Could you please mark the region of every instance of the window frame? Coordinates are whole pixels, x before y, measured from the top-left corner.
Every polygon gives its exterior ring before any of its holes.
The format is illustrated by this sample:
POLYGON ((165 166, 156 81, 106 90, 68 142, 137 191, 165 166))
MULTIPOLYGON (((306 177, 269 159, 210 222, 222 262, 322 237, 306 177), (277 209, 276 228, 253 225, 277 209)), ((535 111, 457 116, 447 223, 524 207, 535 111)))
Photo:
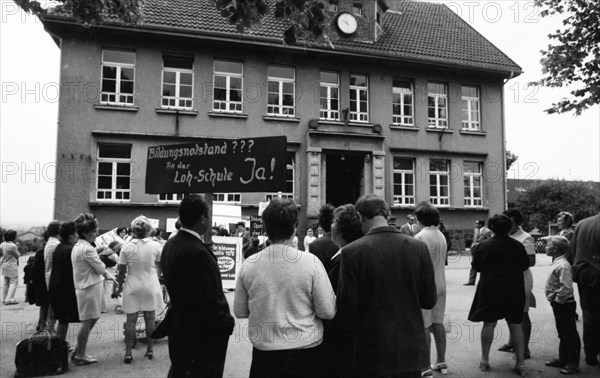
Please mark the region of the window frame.
POLYGON ((482 168, 483 164, 481 162, 471 161, 464 161, 463 165, 464 169, 463 173, 464 195, 464 206, 471 208, 479 208, 483 207, 483 173, 482 168), (476 172, 467 171, 467 164, 476 164, 478 171, 476 172), (480 195, 478 198, 474 195, 476 187, 475 182, 477 177, 479 179, 479 183, 478 187, 480 195))
POLYGON ((161 108, 165 109, 188 110, 193 110, 194 86, 194 57, 167 55, 163 55, 163 65, 161 73, 161 108), (165 57, 183 58, 190 59, 192 67, 191 69, 172 67, 165 67, 165 57), (175 96, 164 96, 165 76, 165 72, 170 72, 175 73, 175 96), (191 92, 190 97, 180 97, 181 85, 181 74, 191 74, 191 92), (170 105, 164 105, 164 99, 170 100, 174 100, 177 105, 181 101, 190 101, 190 106, 170 105))
POLYGON ((393 196, 393 206, 407 207, 414 206, 416 202, 416 162, 414 158, 401 156, 394 156, 392 164, 392 180, 393 190, 392 189, 393 196), (396 169, 395 164, 396 160, 403 160, 410 161, 412 165, 412 170, 400 169, 396 169), (406 195, 406 187, 412 184, 413 191, 413 195, 406 195), (406 176, 408 174, 412 174, 412 183, 407 183, 406 176), (402 177, 400 184, 396 182, 396 177, 399 173, 402 177), (396 188, 399 184, 401 189, 402 194, 396 194, 396 188))
MULTIPOLYGON (((127 50, 107 48, 103 48, 101 54, 101 70, 100 93, 100 104, 114 106, 135 107, 135 81, 136 71, 135 67, 136 63, 136 54, 135 50, 127 50), (105 61, 105 51, 115 51, 133 53, 133 63, 129 63, 105 61), (115 92, 110 92, 103 90, 105 77, 104 72, 104 67, 111 67, 116 69, 115 84, 115 92), (133 77, 130 81, 132 82, 132 93, 121 93, 122 69, 133 69, 133 77), (131 102, 116 101, 123 96, 126 98, 131 98, 131 102), (110 99, 104 99, 104 95, 110 98, 111 95, 115 96, 115 101, 110 101, 110 99)), ((111 78, 105 80, 113 80, 111 78)))
POLYGON ((446 83, 438 82, 428 82, 427 94, 428 122, 428 127, 436 129, 444 129, 448 128, 448 116, 449 112, 448 103, 448 86, 446 83), (429 84, 437 85, 441 85, 445 93, 438 93, 430 91, 429 84), (445 113, 445 117, 439 117, 439 113, 443 110, 445 113), (434 109, 435 117, 430 117, 430 111, 434 109), (444 106, 440 105, 440 99, 444 99, 444 106), (430 99, 433 99, 433 108, 430 104, 430 99))
POLYGON ((133 145, 128 143, 113 143, 97 142, 97 149, 96 175, 95 196, 95 200, 98 202, 131 202, 131 192, 132 194, 131 186, 132 182, 131 177, 132 170, 130 166, 134 163, 131 157, 133 145), (104 157, 100 155, 101 145, 125 145, 129 146, 129 158, 104 157), (118 173, 118 164, 129 164, 129 189, 118 189, 117 180, 120 176, 118 173), (108 176, 100 174, 100 164, 106 164, 111 163, 111 188, 109 189, 99 187, 100 181, 100 176, 108 176), (105 194, 110 193, 112 198, 99 198, 100 191, 105 194), (116 195, 120 192, 123 197, 126 193, 129 198, 124 198, 118 199, 116 195))
POLYGON ((185 195, 186 194, 180 193, 163 193, 157 195, 157 203, 174 204, 179 204, 185 195), (165 196, 165 198, 161 199, 161 196, 165 196))
POLYGON ((363 7, 361 3, 353 3, 352 6, 352 13, 357 16, 362 16, 363 14, 363 7))
POLYGON ((233 204, 240 205, 241 203, 241 193, 238 192, 234 193, 224 193, 218 192, 220 193, 213 193, 213 201, 214 203, 225 204, 233 204), (223 199, 219 199, 220 196, 223 196, 223 199))
POLYGON ((414 93, 414 84, 411 80, 395 79, 393 80, 392 101, 392 125, 410 126, 414 126, 414 93), (395 86, 394 84, 395 81, 408 83, 410 87, 410 92, 405 92, 404 88, 395 86), (404 95, 411 95, 411 101, 409 105, 404 102, 404 95), (404 115, 405 106, 409 106, 411 110, 411 115, 404 115), (396 114, 394 109, 395 105, 400 107, 400 114, 396 114), (399 95, 399 102, 395 102, 395 97, 399 95))
POLYGON ((450 207, 450 161, 446 159, 431 158, 429 161, 428 173, 429 179, 429 199, 431 204, 438 207, 450 207), (445 162, 446 166, 446 171, 432 171, 431 166, 433 161, 441 161, 445 162), (431 190, 434 186, 432 183, 432 176, 436 176, 435 185, 435 189, 436 195, 431 195, 431 190), (447 187, 447 196, 440 195, 442 187, 447 187), (446 178, 446 185, 441 185, 441 178, 445 176, 446 178))
POLYGON ((213 96, 212 111, 222 113, 242 114, 243 110, 243 87, 244 63, 236 60, 218 59, 214 59, 213 64, 213 96), (216 66, 217 62, 224 62, 239 63, 241 66, 241 73, 228 72, 222 71, 217 71, 216 66), (217 77, 225 77, 225 100, 217 100, 215 94, 217 88, 215 84, 217 77), (240 78, 240 101, 231 101, 231 78, 240 78), (223 104, 225 105, 225 109, 218 108, 214 107, 216 103, 223 104), (233 104, 234 110, 230 109, 233 104))
POLYGON ((295 67, 282 65, 274 65, 269 64, 267 69, 270 67, 277 67, 290 68, 293 73, 293 79, 271 76, 267 75, 267 116, 282 117, 287 118, 296 116, 295 109, 296 104, 295 91, 296 71, 295 67), (291 84, 292 86, 292 95, 293 105, 289 106, 283 104, 285 94, 283 90, 285 84, 291 84), (269 104, 269 94, 274 93, 270 91, 270 86, 271 82, 277 83, 278 87, 278 104, 269 104), (288 113, 284 114, 284 109, 287 109, 288 113), (269 111, 273 109, 277 111, 269 111))
POLYGON ((337 83, 335 84, 323 82, 320 77, 319 93, 319 105, 320 109, 319 113, 319 117, 321 120, 334 121, 340 121, 340 73, 336 71, 324 70, 320 70, 320 76, 323 72, 335 74, 337 79, 337 83), (337 89, 337 97, 334 101, 331 93, 332 89, 337 89), (326 99, 327 108, 323 109, 321 106, 321 99, 326 99), (326 97, 321 96, 321 88, 326 88, 326 97), (333 102, 337 103, 337 110, 333 109, 331 105, 333 102))
POLYGON ((472 131, 481 131, 481 101, 480 90, 478 86, 470 85, 461 85, 461 106, 462 118, 461 122, 463 130, 472 131), (468 96, 463 96, 463 88, 469 88, 474 89, 476 93, 476 97, 468 96), (473 120, 472 118, 473 112, 477 113, 477 120, 473 120), (473 109, 473 102, 476 102, 476 109, 473 109), (464 118, 466 112, 467 119, 464 118), (465 102, 467 109, 464 108, 465 102))
POLYGON ((350 73, 350 82, 352 82, 352 76, 364 76, 366 80, 366 86, 355 85, 349 84, 349 119, 351 122, 362 123, 369 123, 369 74, 350 73), (366 100, 364 101, 366 104, 366 111, 364 112, 360 111, 360 104, 363 102, 360 98, 361 92, 364 92, 366 96, 366 100), (352 105, 354 101, 356 110, 357 111, 352 111, 352 105), (352 97, 352 93, 354 93, 356 97, 353 101, 352 97))
POLYGON ((289 199, 294 200, 296 192, 296 166, 297 168, 296 151, 287 151, 286 154, 286 173, 288 173, 287 171, 291 171, 290 179, 286 176, 286 185, 291 185, 292 192, 269 192, 265 193, 265 201, 267 202, 274 198, 278 198, 289 199), (289 164, 288 158, 291 158, 291 164, 289 164))

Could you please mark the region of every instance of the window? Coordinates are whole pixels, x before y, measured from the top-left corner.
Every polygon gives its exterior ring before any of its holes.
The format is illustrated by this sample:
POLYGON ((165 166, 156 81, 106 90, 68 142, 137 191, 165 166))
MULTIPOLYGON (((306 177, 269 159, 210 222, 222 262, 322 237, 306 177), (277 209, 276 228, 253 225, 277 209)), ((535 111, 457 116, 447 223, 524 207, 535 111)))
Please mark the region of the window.
POLYGON ((293 117, 295 113, 295 69, 291 67, 277 66, 268 66, 268 93, 267 114, 274 116, 293 117))
POLYGON ((339 76, 337 72, 321 71, 320 76, 320 118, 326 120, 339 120, 339 76))
POLYGON ((414 159, 395 157, 393 163, 393 183, 394 187, 393 191, 394 195, 394 205, 397 206, 415 205, 415 168, 414 159))
POLYGON ((437 83, 428 83, 428 126, 434 128, 445 128, 448 126, 447 113, 447 89, 445 84, 437 83))
POLYGON ((289 199, 294 200, 294 188, 295 184, 294 180, 295 176, 295 152, 286 152, 286 192, 270 193, 266 193, 266 200, 267 202, 274 198, 278 198, 289 199))
POLYGON ((97 182, 96 199, 100 201, 130 201, 131 163, 131 144, 118 144, 98 143, 98 150, 97 175, 97 182))
POLYGON ((179 203, 182 199, 183 201, 184 194, 178 193, 177 194, 173 193, 174 194, 159 194, 158 197, 158 202, 161 203, 179 203))
POLYGON ((414 126, 414 103, 413 105, 414 93, 413 85, 411 82, 402 80, 394 79, 393 82, 393 124, 398 125, 403 125, 414 126))
POLYGON ((449 162, 445 160, 430 159, 429 175, 430 181, 430 201, 432 205, 441 206, 449 206, 449 162))
POLYGON ((476 162, 470 162, 464 161, 464 203, 465 207, 482 207, 482 168, 480 163, 476 162))
POLYGON ((326 9, 330 12, 338 12, 339 9, 338 2, 337 0, 329 0, 328 5, 328 9, 326 9))
POLYGON ((241 194, 239 193, 214 193, 213 201, 216 202, 223 203, 227 203, 240 204, 241 202, 241 194))
POLYGON ((193 101, 193 58, 188 57, 164 56, 163 59, 162 84, 162 99, 161 104, 163 108, 184 109, 192 109, 193 101))
POLYGON ((462 120, 462 128, 466 130, 480 130, 480 111, 479 106, 480 102, 479 93, 479 88, 472 86, 462 86, 461 90, 462 120))
POLYGON ((358 122, 369 122, 368 113, 368 79, 367 75, 357 74, 351 74, 350 79, 350 120, 358 122))
POLYGON ((214 91, 213 110, 219 112, 242 113, 242 90, 243 68, 243 63, 230 61, 215 60, 214 65, 214 72, 213 83, 214 91))
POLYGON ((353 14, 358 15, 362 15, 362 4, 358 3, 353 3, 352 10, 353 14))
POLYGON ((102 68, 101 103, 111 105, 134 106, 134 88, 135 66, 135 52, 130 51, 110 50, 103 50, 102 55, 102 68))

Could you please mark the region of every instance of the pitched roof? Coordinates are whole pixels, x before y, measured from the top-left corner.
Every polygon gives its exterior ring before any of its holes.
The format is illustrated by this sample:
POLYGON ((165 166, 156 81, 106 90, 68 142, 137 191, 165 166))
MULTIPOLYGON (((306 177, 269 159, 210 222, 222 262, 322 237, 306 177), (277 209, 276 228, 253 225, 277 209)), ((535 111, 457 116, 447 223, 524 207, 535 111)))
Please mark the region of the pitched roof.
MULTIPOLYGON (((508 76, 511 72, 518 76, 522 71, 518 65, 445 5, 418 1, 401 1, 394 4, 395 11, 387 11, 382 18, 383 35, 376 42, 351 39, 339 39, 332 41, 335 51, 375 57, 462 67, 480 70, 500 72, 508 76)), ((194 35, 200 37, 204 35, 233 40, 257 39, 264 43, 282 47, 283 31, 289 27, 288 21, 275 19, 273 15, 274 1, 270 0, 271 9, 265 17, 261 25, 241 33, 218 13, 212 0, 145 0, 143 7, 143 23, 134 27, 139 30, 149 29, 194 35)), ((43 21, 70 18, 68 14, 58 8, 43 21)), ((331 46, 310 44, 312 50, 332 51, 331 46)))

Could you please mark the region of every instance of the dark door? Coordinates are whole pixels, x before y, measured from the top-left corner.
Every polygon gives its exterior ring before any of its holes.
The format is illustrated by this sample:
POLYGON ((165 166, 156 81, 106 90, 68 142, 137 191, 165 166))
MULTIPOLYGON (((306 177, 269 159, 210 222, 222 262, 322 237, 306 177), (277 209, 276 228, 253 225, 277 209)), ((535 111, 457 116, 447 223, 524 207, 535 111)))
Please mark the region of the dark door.
POLYGON ((336 207, 345 204, 350 203, 354 204, 361 194, 361 183, 363 172, 363 155, 352 155, 337 153, 327 153, 326 158, 326 202, 331 204, 336 207))

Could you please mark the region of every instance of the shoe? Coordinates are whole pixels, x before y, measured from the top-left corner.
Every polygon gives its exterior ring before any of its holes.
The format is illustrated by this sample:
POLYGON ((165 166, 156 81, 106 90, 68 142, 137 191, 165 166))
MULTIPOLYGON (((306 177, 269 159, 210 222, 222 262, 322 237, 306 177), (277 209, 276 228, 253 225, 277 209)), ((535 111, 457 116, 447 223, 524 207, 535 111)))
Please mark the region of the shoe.
POLYGON ((422 377, 433 377, 433 371, 430 369, 426 369, 422 371, 421 376, 422 377))
POLYGON ((124 358, 124 363, 126 364, 130 364, 132 362, 133 358, 131 354, 126 354, 124 358))
POLYGON ((522 377, 527 377, 527 371, 524 366, 516 366, 512 368, 512 371, 522 377))
POLYGON ((479 365, 480 370, 484 372, 488 371, 490 368, 489 362, 483 361, 481 361, 479 365))
POLYGON ((448 370, 447 365, 445 362, 441 362, 443 363, 438 363, 434 365, 431 365, 431 370, 433 371, 437 371, 444 375, 448 374, 448 370))
POLYGON ((561 374, 566 375, 571 375, 580 373, 580 369, 578 367, 574 366, 567 366, 560 370, 560 372, 561 374))
POLYGON ((476 284, 474 283, 467 283, 463 284, 463 286, 473 286, 476 284))
POLYGON ((531 354, 530 351, 526 351, 524 354, 524 359, 529 359, 531 358, 531 354))
POLYGON ((6 305, 14 305, 18 304, 18 302, 14 300, 10 301, 7 301, 3 303, 6 305))
POLYGON ((586 357, 585 360, 587 365, 592 366, 596 366, 600 364, 596 358, 597 357, 586 357))
POLYGON ((153 358, 153 351, 147 351, 145 354, 145 358, 149 360, 152 360, 153 358))
POLYGON ((512 346, 508 344, 505 344, 498 348, 499 351, 508 352, 514 353, 515 352, 512 346))
POLYGON ((99 361, 95 358, 90 356, 80 357, 75 356, 73 361, 76 366, 86 365, 94 363, 96 363, 99 361))
POLYGON ((558 359, 554 359, 550 361, 548 361, 544 364, 549 367, 562 368, 566 367, 566 363, 558 359))

